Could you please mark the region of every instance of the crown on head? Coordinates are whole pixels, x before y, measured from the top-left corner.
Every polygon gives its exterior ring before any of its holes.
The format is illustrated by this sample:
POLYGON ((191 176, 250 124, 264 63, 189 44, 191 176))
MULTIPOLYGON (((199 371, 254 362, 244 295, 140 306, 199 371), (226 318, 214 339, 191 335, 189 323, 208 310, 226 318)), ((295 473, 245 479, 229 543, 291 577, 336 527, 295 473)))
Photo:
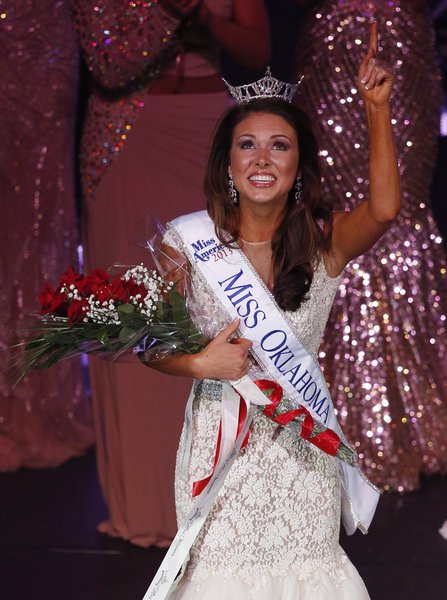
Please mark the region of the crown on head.
POLYGON ((254 82, 239 86, 231 86, 224 78, 223 80, 231 95, 238 104, 244 104, 259 98, 278 98, 290 103, 295 95, 297 89, 303 78, 303 75, 297 83, 293 84, 281 81, 273 77, 271 73, 270 67, 267 67, 264 77, 254 82))

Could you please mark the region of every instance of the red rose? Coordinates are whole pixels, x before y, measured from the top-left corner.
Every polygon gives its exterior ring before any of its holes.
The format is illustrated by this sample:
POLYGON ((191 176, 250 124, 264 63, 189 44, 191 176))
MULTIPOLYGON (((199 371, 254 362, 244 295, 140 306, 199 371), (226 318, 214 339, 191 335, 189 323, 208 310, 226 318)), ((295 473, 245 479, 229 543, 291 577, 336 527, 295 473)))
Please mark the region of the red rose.
POLYGON ((84 318, 89 307, 88 301, 85 298, 80 300, 73 300, 70 304, 67 311, 69 322, 69 324, 74 324, 80 322, 82 322, 84 318))
POLYGON ((139 294, 141 295, 141 299, 143 299, 147 296, 148 292, 148 291, 143 284, 138 284, 134 281, 132 279, 124 283, 128 291, 128 295, 134 297, 139 294))
POLYGON ((124 282, 120 277, 116 277, 112 283, 110 287, 111 294, 114 299, 124 303, 128 302, 129 298, 129 292, 127 288, 127 282, 124 282))
POLYGON ((49 283, 45 283, 44 287, 38 299, 41 307, 41 314, 53 313, 56 314, 61 315, 65 314, 66 305, 65 300, 65 295, 54 289, 49 283))
POLYGON ((75 285, 79 293, 82 297, 89 297, 91 293, 90 288, 90 276, 84 276, 79 280, 75 282, 75 285))
POLYGON ((83 291, 87 294, 92 294, 96 296, 100 290, 102 290, 108 286, 109 282, 109 276, 106 272, 101 269, 94 269, 87 278, 87 281, 83 291))
POLYGON ((59 283, 59 291, 65 284, 68 288, 72 284, 78 288, 78 284, 84 279, 83 275, 75 272, 74 268, 70 265, 62 277, 59 283))
POLYGON ((95 300, 97 300, 102 303, 104 302, 108 302, 113 299, 114 299, 111 288, 111 284, 109 283, 101 287, 96 289, 94 296, 95 296, 95 300))

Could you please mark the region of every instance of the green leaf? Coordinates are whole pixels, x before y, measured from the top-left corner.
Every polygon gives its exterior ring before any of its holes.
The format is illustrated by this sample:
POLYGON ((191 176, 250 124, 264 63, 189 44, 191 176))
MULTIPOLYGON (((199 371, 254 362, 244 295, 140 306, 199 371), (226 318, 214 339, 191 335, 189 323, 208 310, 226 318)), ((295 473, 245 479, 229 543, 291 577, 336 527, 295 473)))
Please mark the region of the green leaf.
POLYGON ((124 343, 128 342, 131 338, 135 337, 135 336, 137 332, 129 327, 125 326, 123 326, 120 331, 118 337, 119 341, 124 343))
POLYGON ((109 335, 107 329, 104 327, 103 329, 98 331, 98 335, 99 334, 97 339, 103 344, 107 346, 109 345, 109 335))
POLYGON ((133 305, 129 303, 124 303, 126 304, 122 304, 117 307, 117 311, 119 314, 123 314, 130 313, 128 314, 135 312, 136 307, 133 305))

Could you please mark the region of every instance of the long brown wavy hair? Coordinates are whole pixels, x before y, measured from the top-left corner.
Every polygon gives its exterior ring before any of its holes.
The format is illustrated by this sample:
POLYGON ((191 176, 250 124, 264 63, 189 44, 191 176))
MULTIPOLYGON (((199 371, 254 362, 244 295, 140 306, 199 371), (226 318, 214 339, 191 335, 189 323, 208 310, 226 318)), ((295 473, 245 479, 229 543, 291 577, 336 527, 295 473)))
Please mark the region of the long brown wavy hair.
POLYGON ((273 294, 279 306, 285 310, 297 310, 304 300, 312 282, 315 266, 321 258, 322 251, 329 247, 332 222, 332 205, 321 197, 321 171, 318 148, 310 120, 304 112, 296 106, 274 98, 262 98, 232 108, 224 115, 217 128, 210 153, 204 185, 207 201, 208 212, 215 225, 216 234, 220 241, 228 246, 234 244, 239 238, 240 215, 238 206, 234 204, 228 193, 228 168, 234 129, 237 124, 253 113, 270 113, 283 118, 297 133, 299 156, 299 169, 302 179, 302 203, 296 204, 294 187, 289 191, 287 205, 283 220, 274 234, 272 241, 274 276, 273 294), (327 224, 328 235, 324 235, 316 220, 321 220, 327 224))

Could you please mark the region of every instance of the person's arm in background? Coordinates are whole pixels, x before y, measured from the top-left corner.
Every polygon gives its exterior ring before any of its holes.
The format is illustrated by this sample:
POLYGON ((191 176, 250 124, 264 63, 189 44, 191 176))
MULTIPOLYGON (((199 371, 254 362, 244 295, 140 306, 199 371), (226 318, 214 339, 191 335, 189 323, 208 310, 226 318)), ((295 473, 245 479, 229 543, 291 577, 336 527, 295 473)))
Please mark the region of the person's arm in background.
POLYGON ((189 16, 198 6, 200 0, 166 0, 162 2, 142 3, 138 2, 132 3, 119 0, 71 0, 73 14, 84 56, 89 70, 96 81, 105 88, 116 89, 127 86, 131 81, 139 78, 168 51, 176 42, 175 32, 182 22, 183 18, 189 16))
POLYGON ((206 3, 202 1, 199 6, 196 19, 198 24, 207 29, 214 40, 224 52, 243 66, 261 70, 268 65, 271 54, 270 29, 267 11, 263 0, 234 0, 233 7, 233 14, 231 20, 219 16, 211 12, 206 3))

